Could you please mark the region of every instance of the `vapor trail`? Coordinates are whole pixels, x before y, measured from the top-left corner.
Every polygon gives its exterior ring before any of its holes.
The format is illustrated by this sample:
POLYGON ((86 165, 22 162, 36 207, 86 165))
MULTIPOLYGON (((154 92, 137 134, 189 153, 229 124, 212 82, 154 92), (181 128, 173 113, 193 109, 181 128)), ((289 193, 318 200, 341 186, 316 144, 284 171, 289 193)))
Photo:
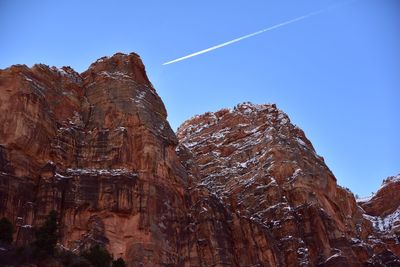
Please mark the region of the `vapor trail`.
POLYGON ((331 9, 339 7, 339 5, 335 5, 327 8, 312 12, 308 14, 292 19, 288 21, 277 24, 272 26, 244 36, 225 42, 197 52, 178 58, 164 63, 161 65, 166 65, 174 63, 193 57, 212 51, 223 47, 240 41, 260 34, 271 30, 276 29, 289 24, 308 18, 327 11, 331 9))

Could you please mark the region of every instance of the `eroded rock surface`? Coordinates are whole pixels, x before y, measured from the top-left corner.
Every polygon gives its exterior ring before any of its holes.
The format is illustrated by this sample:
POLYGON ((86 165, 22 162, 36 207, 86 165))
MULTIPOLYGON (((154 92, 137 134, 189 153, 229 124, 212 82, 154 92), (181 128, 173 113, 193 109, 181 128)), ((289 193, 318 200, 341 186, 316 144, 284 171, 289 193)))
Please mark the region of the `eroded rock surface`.
POLYGON ((370 221, 375 229, 375 231, 381 233, 385 241, 396 254, 400 256, 400 249, 398 245, 400 242, 400 194, 399 196, 400 188, 400 175, 397 175, 386 178, 377 192, 370 197, 357 200, 360 205, 366 212, 363 216, 370 221))
POLYGON ((358 201, 362 207, 369 215, 376 216, 384 217, 395 212, 399 208, 400 204, 400 174, 398 175, 389 177, 384 180, 381 187, 379 188, 377 192, 370 197, 366 199, 361 199, 358 201))
MULTIPOLYGON (((228 251, 224 255, 238 260, 235 264, 242 266, 314 266, 318 265, 337 266, 389 265, 398 263, 392 259, 391 247, 381 242, 380 235, 374 231, 369 220, 364 218, 362 209, 358 207, 352 193, 336 184, 336 179, 325 164, 323 158, 317 155, 311 143, 299 128, 290 123, 289 117, 273 105, 254 105, 250 103, 244 103, 237 106, 232 110, 226 109, 197 116, 185 122, 178 130, 177 136, 187 151, 183 154, 191 154, 194 168, 191 176, 193 187, 199 190, 205 187, 213 197, 226 211, 229 233, 231 248, 221 245, 210 237, 204 241, 214 251, 228 251)), ((222 233, 218 228, 215 232, 222 233)), ((396 239, 390 238, 390 242, 396 239)))
POLYGON ((138 55, 118 53, 111 57, 103 57, 91 65, 88 70, 80 74, 68 67, 59 69, 41 64, 31 67, 16 65, 0 71, 0 210, 0 217, 6 216, 16 227, 14 238, 17 245, 27 244, 33 240, 33 228, 41 224, 51 210, 58 210, 60 229, 60 245, 76 253, 99 242, 116 257, 123 257, 130 266, 397 266, 400 253, 396 232, 379 231, 374 223, 375 216, 389 216, 397 210, 398 205, 387 206, 378 193, 376 199, 358 206, 351 192, 337 185, 335 178, 301 130, 292 124, 287 116, 274 105, 240 104, 232 110, 226 109, 194 117, 180 127, 176 136, 168 124, 166 109, 147 77, 143 63, 138 55))
POLYGON ((179 235, 181 219, 184 215, 184 189, 186 174, 175 153, 177 140, 166 119, 167 114, 164 105, 147 78, 143 64, 136 54, 116 54, 109 58, 101 58, 90 66, 82 75, 66 67, 59 69, 38 64, 31 68, 21 65, 2 70, 0 74, 0 120, 3 124, 0 130, 1 155, 0 214, 9 218, 17 225, 16 242, 22 244, 30 241, 32 237, 31 227, 40 224, 48 213, 54 209, 60 213, 61 243, 66 247, 76 251, 97 242, 103 242, 115 257, 123 257, 133 266, 140 264, 150 265, 154 263, 178 264, 179 235))

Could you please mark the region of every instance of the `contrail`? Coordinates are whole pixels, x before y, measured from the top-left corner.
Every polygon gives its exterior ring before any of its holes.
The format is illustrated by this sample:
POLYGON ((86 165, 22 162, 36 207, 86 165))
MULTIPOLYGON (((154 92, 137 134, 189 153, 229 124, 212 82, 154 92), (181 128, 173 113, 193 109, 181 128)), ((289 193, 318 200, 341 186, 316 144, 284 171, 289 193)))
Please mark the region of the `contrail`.
POLYGON ((223 47, 240 41, 249 38, 263 33, 268 31, 273 30, 292 23, 308 18, 338 7, 343 5, 336 5, 327 8, 312 12, 308 14, 292 19, 288 21, 277 24, 250 34, 225 42, 197 52, 178 58, 164 63, 161 65, 166 65, 174 63, 193 57, 212 51, 223 47))

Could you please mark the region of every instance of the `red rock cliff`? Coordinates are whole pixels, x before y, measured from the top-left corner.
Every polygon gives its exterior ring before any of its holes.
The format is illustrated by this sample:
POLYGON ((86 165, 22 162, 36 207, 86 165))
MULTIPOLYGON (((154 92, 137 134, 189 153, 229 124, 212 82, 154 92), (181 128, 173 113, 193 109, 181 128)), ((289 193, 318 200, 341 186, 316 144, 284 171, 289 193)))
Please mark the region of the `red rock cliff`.
MULTIPOLYGON (((59 211, 60 244, 76 252, 100 242, 116 257, 123 257, 130 266, 388 266, 398 264, 398 245, 395 238, 374 228, 374 221, 357 205, 353 196, 349 191, 338 186, 335 178, 300 129, 290 123, 289 118, 274 105, 256 105, 244 103, 231 110, 224 110, 195 117, 181 125, 176 138, 168 123, 165 107, 146 75, 144 66, 138 55, 118 53, 111 57, 103 57, 91 65, 88 70, 80 74, 68 67, 59 68, 37 65, 30 68, 24 65, 15 65, 0 72, 0 217, 8 217, 16 227, 15 240, 18 245, 32 241, 32 227, 40 225, 51 210, 59 211)), ((387 210, 379 206, 375 210, 387 210)))
POLYGON ((400 197, 399 193, 400 187, 400 175, 399 175, 389 177, 384 180, 382 185, 377 192, 370 197, 362 199, 358 199, 358 202, 365 211, 364 217, 371 222, 376 232, 381 233, 381 239, 390 246, 390 249, 400 256, 400 248, 398 245, 400 241, 400 197))
POLYGON ((369 220, 363 216, 365 212, 357 205, 352 193, 336 184, 336 179, 325 164, 323 158, 317 155, 311 143, 305 136, 302 130, 290 123, 288 116, 273 105, 256 105, 249 103, 244 103, 237 106, 232 110, 226 109, 197 116, 183 123, 177 134, 182 146, 178 152, 184 155, 184 162, 191 155, 190 163, 187 167, 191 172, 190 178, 194 192, 208 191, 210 195, 206 197, 208 205, 198 208, 196 214, 208 214, 206 222, 201 215, 193 220, 200 224, 208 224, 197 229, 199 235, 203 236, 204 250, 215 251, 214 258, 207 259, 206 266, 223 262, 228 266, 361 266, 370 265, 374 266, 400 264, 391 251, 394 238, 384 239, 390 245, 385 245, 382 241, 384 237, 374 231, 369 220), (215 208, 213 209, 210 199, 223 207, 226 215, 215 216, 215 208), (221 234, 229 241, 221 244, 221 234), (210 229, 215 233, 210 235, 210 229))
POLYGON ((44 65, 36 65, 31 68, 19 65, 0 71, 0 120, 3 125, 0 131, 1 154, 0 215, 10 218, 17 226, 16 243, 23 243, 31 239, 31 227, 41 223, 45 215, 54 209, 60 212, 61 242, 65 247, 75 250, 99 241, 104 243, 115 257, 122 256, 133 266, 140 263, 147 265, 155 263, 178 264, 180 219, 184 214, 184 187, 185 171, 178 160, 175 151, 177 140, 166 119, 166 109, 147 78, 143 64, 136 54, 116 54, 109 58, 102 58, 92 64, 86 72, 79 74, 68 68, 50 68, 44 65))

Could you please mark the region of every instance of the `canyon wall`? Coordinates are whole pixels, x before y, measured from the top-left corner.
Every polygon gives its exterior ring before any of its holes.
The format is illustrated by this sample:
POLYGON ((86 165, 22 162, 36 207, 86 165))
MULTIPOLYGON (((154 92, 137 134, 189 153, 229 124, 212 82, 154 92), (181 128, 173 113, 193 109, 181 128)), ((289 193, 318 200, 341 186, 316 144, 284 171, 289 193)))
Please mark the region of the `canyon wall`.
POLYGON ((386 205, 384 200, 357 204, 351 191, 337 185, 335 177, 315 150, 301 129, 292 124, 288 116, 274 105, 239 104, 233 109, 225 109, 196 116, 182 124, 176 135, 170 128, 165 107, 148 78, 139 55, 118 53, 110 57, 100 58, 81 74, 68 67, 59 68, 38 64, 30 68, 24 65, 14 65, 0 72, 0 217, 7 217, 15 226, 14 240, 16 245, 30 244, 34 237, 34 228, 40 226, 50 211, 57 210, 59 217, 59 247, 78 253, 96 244, 104 245, 115 258, 122 256, 130 266, 398 266, 400 252, 396 231, 376 228, 378 216, 388 216, 397 210, 398 204, 386 205))

